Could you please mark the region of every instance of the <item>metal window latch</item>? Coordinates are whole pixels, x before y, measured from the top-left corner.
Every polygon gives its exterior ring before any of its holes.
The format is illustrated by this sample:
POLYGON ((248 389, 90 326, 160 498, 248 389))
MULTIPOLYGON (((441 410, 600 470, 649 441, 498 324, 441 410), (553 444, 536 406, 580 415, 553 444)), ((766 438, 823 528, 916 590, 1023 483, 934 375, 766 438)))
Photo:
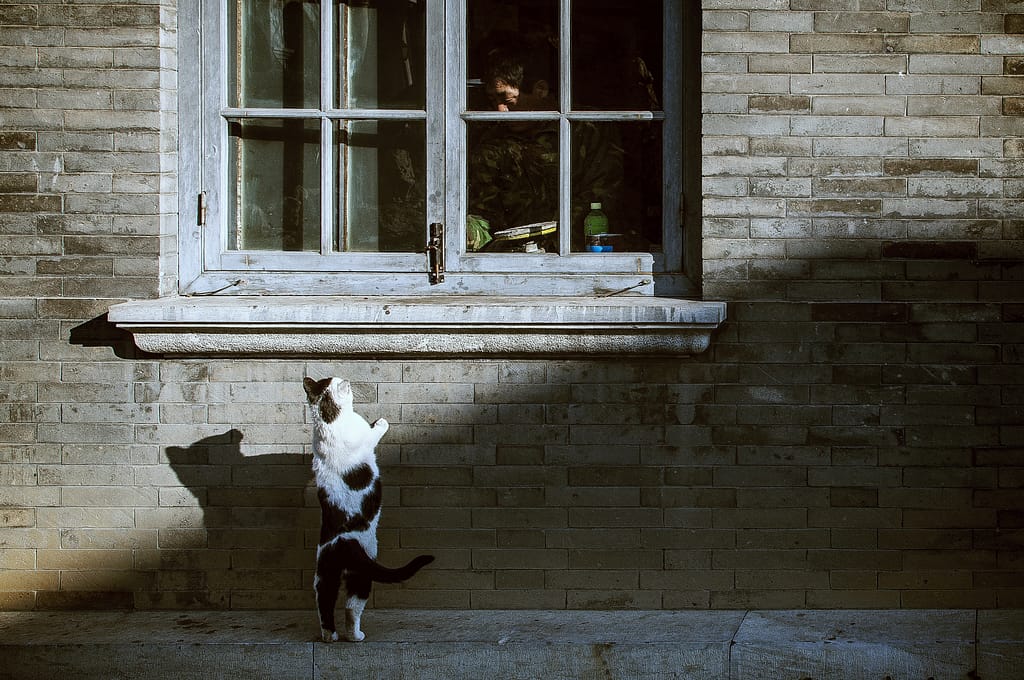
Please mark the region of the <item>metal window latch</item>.
POLYGON ((429 234, 426 249, 429 283, 436 284, 444 282, 445 264, 445 228, 443 223, 430 223, 429 228, 429 234))

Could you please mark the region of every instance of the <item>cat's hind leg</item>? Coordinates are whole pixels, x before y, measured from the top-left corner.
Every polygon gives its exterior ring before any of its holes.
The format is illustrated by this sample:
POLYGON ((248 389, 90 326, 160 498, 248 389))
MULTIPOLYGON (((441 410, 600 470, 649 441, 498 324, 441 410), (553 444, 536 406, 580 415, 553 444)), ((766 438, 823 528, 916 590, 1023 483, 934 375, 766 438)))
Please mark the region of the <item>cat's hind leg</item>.
POLYGON ((341 584, 341 575, 336 565, 332 565, 330 546, 321 546, 318 555, 313 585, 321 629, 322 638, 326 643, 339 640, 335 622, 335 608, 341 584))
POLYGON ((367 577, 350 573, 346 577, 346 588, 348 596, 346 602, 346 612, 345 639, 355 642, 365 640, 365 635, 361 630, 361 616, 367 603, 372 586, 372 581, 367 577))
POLYGON ((360 629, 362 613, 366 605, 367 601, 356 597, 351 597, 346 604, 346 628, 345 639, 354 642, 359 642, 365 639, 365 634, 360 629))

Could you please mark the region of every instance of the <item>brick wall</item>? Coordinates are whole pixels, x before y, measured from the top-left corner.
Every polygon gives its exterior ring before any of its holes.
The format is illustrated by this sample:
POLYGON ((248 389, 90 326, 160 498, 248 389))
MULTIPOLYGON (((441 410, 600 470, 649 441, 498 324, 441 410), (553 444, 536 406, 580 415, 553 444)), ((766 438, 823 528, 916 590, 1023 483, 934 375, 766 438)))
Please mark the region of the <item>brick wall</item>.
POLYGON ((588 361, 436 361, 166 360, 140 355, 102 316, 112 301, 163 294, 174 288, 176 11, 172 4, 0 3, 0 469, 0 608, 130 607, 309 608, 318 513, 309 483, 308 426, 299 379, 339 373, 354 379, 361 411, 394 424, 379 451, 387 483, 381 541, 385 563, 432 551, 439 559, 406 587, 378 587, 374 606, 582 608, 886 607, 1022 607, 1024 576, 1024 218, 1024 1, 1004 0, 704 0, 704 294, 730 301, 730 318, 704 355, 684 360, 588 361))

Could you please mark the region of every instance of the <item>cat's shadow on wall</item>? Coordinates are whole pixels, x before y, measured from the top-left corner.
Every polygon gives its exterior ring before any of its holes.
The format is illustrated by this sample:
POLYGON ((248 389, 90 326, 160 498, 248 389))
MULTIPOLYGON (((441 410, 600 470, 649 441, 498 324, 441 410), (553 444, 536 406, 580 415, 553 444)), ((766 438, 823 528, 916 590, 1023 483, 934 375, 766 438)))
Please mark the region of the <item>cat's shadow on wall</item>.
POLYGON ((207 606, 212 608, 261 607, 298 608, 309 606, 310 593, 303 572, 313 569, 319 513, 312 488, 311 455, 296 453, 245 455, 242 447, 243 433, 236 428, 220 434, 206 437, 186 447, 170 446, 165 449, 167 460, 182 486, 161 488, 161 507, 169 509, 170 521, 164 525, 159 568, 176 587, 162 589, 153 595, 161 604, 188 607, 207 606))

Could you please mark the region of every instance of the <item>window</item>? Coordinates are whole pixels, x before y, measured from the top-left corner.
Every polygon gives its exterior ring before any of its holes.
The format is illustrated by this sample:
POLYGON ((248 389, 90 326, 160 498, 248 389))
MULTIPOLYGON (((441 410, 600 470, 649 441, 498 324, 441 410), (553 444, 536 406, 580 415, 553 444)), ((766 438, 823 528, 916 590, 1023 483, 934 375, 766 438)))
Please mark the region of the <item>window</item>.
POLYGON ((179 19, 179 297, 115 305, 110 320, 133 331, 142 348, 162 352, 498 353, 693 352, 706 347, 710 331, 724 319, 724 304, 675 299, 699 291, 699 7, 681 0, 184 0, 179 19))
POLYGON ((192 179, 201 229, 190 229, 181 253, 199 252, 186 291, 208 290, 242 278, 238 293, 415 294, 600 294, 628 288, 640 293, 686 293, 675 274, 683 273, 684 239, 681 218, 683 167, 683 49, 684 16, 682 0, 350 0, 227 0, 204 3, 199 134, 202 155, 192 179), (516 101, 496 102, 494 74, 510 67, 519 74, 502 85, 517 92, 516 101), (596 202, 608 220, 599 237, 585 236, 584 219, 596 202))

